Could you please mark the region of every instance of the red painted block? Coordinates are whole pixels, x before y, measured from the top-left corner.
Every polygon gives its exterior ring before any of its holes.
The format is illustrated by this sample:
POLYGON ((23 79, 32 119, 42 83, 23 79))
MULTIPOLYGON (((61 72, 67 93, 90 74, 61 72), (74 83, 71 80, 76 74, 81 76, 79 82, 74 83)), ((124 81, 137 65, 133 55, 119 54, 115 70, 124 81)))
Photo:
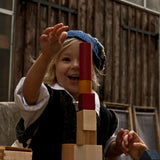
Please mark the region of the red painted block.
POLYGON ((82 42, 81 44, 80 42, 80 50, 79 54, 81 55, 79 55, 80 59, 80 80, 92 80, 92 47, 91 43, 86 42, 82 42))
POLYGON ((90 110, 95 110, 95 94, 93 93, 83 93, 79 95, 79 110, 87 109, 90 110))

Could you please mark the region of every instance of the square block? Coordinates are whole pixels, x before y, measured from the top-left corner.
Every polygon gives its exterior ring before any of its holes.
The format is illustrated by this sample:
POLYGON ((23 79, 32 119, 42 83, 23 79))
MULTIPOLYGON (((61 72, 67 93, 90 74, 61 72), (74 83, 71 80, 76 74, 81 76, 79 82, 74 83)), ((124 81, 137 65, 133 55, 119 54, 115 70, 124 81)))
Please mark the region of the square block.
POLYGON ((80 80, 79 83, 79 94, 88 93, 92 93, 92 81, 90 80, 80 80))
POLYGON ((87 145, 85 144, 90 145, 97 145, 97 131, 85 131, 77 130, 77 134, 76 141, 77 145, 87 145))
POLYGON ((32 150, 30 149, 21 148, 13 147, 7 146, 9 147, 5 146, 0 146, 0 160, 32 160, 32 150))
POLYGON ((80 130, 91 131, 95 131, 97 130, 97 126, 96 111, 94 110, 82 110, 78 112, 77 113, 77 129, 80 130))
POLYGON ((102 146, 98 145, 81 145, 81 146, 74 144, 62 144, 62 160, 102 160, 102 146))
POLYGON ((98 145, 84 145, 78 146, 77 144, 76 151, 76 160, 102 160, 102 146, 98 145))
POLYGON ((96 145, 97 143, 97 126, 96 111, 94 110, 82 110, 78 112, 77 113, 77 138, 76 140, 78 145, 91 144, 96 145))
POLYGON ((95 110, 95 94, 93 93, 81 93, 79 96, 79 103, 78 107, 79 105, 79 110, 87 109, 90 110, 95 110))

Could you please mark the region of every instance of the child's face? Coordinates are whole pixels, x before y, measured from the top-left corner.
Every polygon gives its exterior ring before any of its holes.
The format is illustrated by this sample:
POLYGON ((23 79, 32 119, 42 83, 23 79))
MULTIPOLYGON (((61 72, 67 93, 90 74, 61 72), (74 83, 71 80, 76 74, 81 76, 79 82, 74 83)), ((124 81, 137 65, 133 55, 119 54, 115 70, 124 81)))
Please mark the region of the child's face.
POLYGON ((56 64, 56 74, 57 82, 69 92, 76 100, 78 99, 79 87, 79 44, 83 41, 76 41, 76 42, 70 45, 70 46, 63 50, 56 64))

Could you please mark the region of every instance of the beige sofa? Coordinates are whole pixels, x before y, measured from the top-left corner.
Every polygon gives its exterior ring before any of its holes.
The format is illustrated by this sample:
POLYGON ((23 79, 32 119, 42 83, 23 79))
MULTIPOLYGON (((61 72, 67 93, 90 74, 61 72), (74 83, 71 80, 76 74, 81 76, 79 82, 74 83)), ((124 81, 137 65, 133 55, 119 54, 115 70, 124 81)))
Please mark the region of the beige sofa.
POLYGON ((20 113, 18 108, 16 106, 14 102, 0 102, 0 146, 2 145, 9 146, 16 140, 15 127, 20 117, 20 113))

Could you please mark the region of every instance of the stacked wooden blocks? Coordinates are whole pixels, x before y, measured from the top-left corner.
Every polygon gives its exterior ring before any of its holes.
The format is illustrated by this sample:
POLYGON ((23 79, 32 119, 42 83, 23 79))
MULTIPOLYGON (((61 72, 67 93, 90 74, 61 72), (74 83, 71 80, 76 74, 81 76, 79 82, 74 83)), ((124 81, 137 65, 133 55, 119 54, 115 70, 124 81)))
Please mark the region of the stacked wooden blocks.
POLYGON ((30 149, 21 148, 6 146, 0 146, 0 160, 32 160, 32 150, 30 149))
POLYGON ((98 145, 97 144, 97 126, 95 106, 95 96, 92 92, 92 48, 90 43, 84 42, 80 44, 80 72, 79 93, 79 110, 77 113, 77 133, 76 144, 63 144, 62 147, 62 160, 101 160, 102 158, 102 146, 98 145))

